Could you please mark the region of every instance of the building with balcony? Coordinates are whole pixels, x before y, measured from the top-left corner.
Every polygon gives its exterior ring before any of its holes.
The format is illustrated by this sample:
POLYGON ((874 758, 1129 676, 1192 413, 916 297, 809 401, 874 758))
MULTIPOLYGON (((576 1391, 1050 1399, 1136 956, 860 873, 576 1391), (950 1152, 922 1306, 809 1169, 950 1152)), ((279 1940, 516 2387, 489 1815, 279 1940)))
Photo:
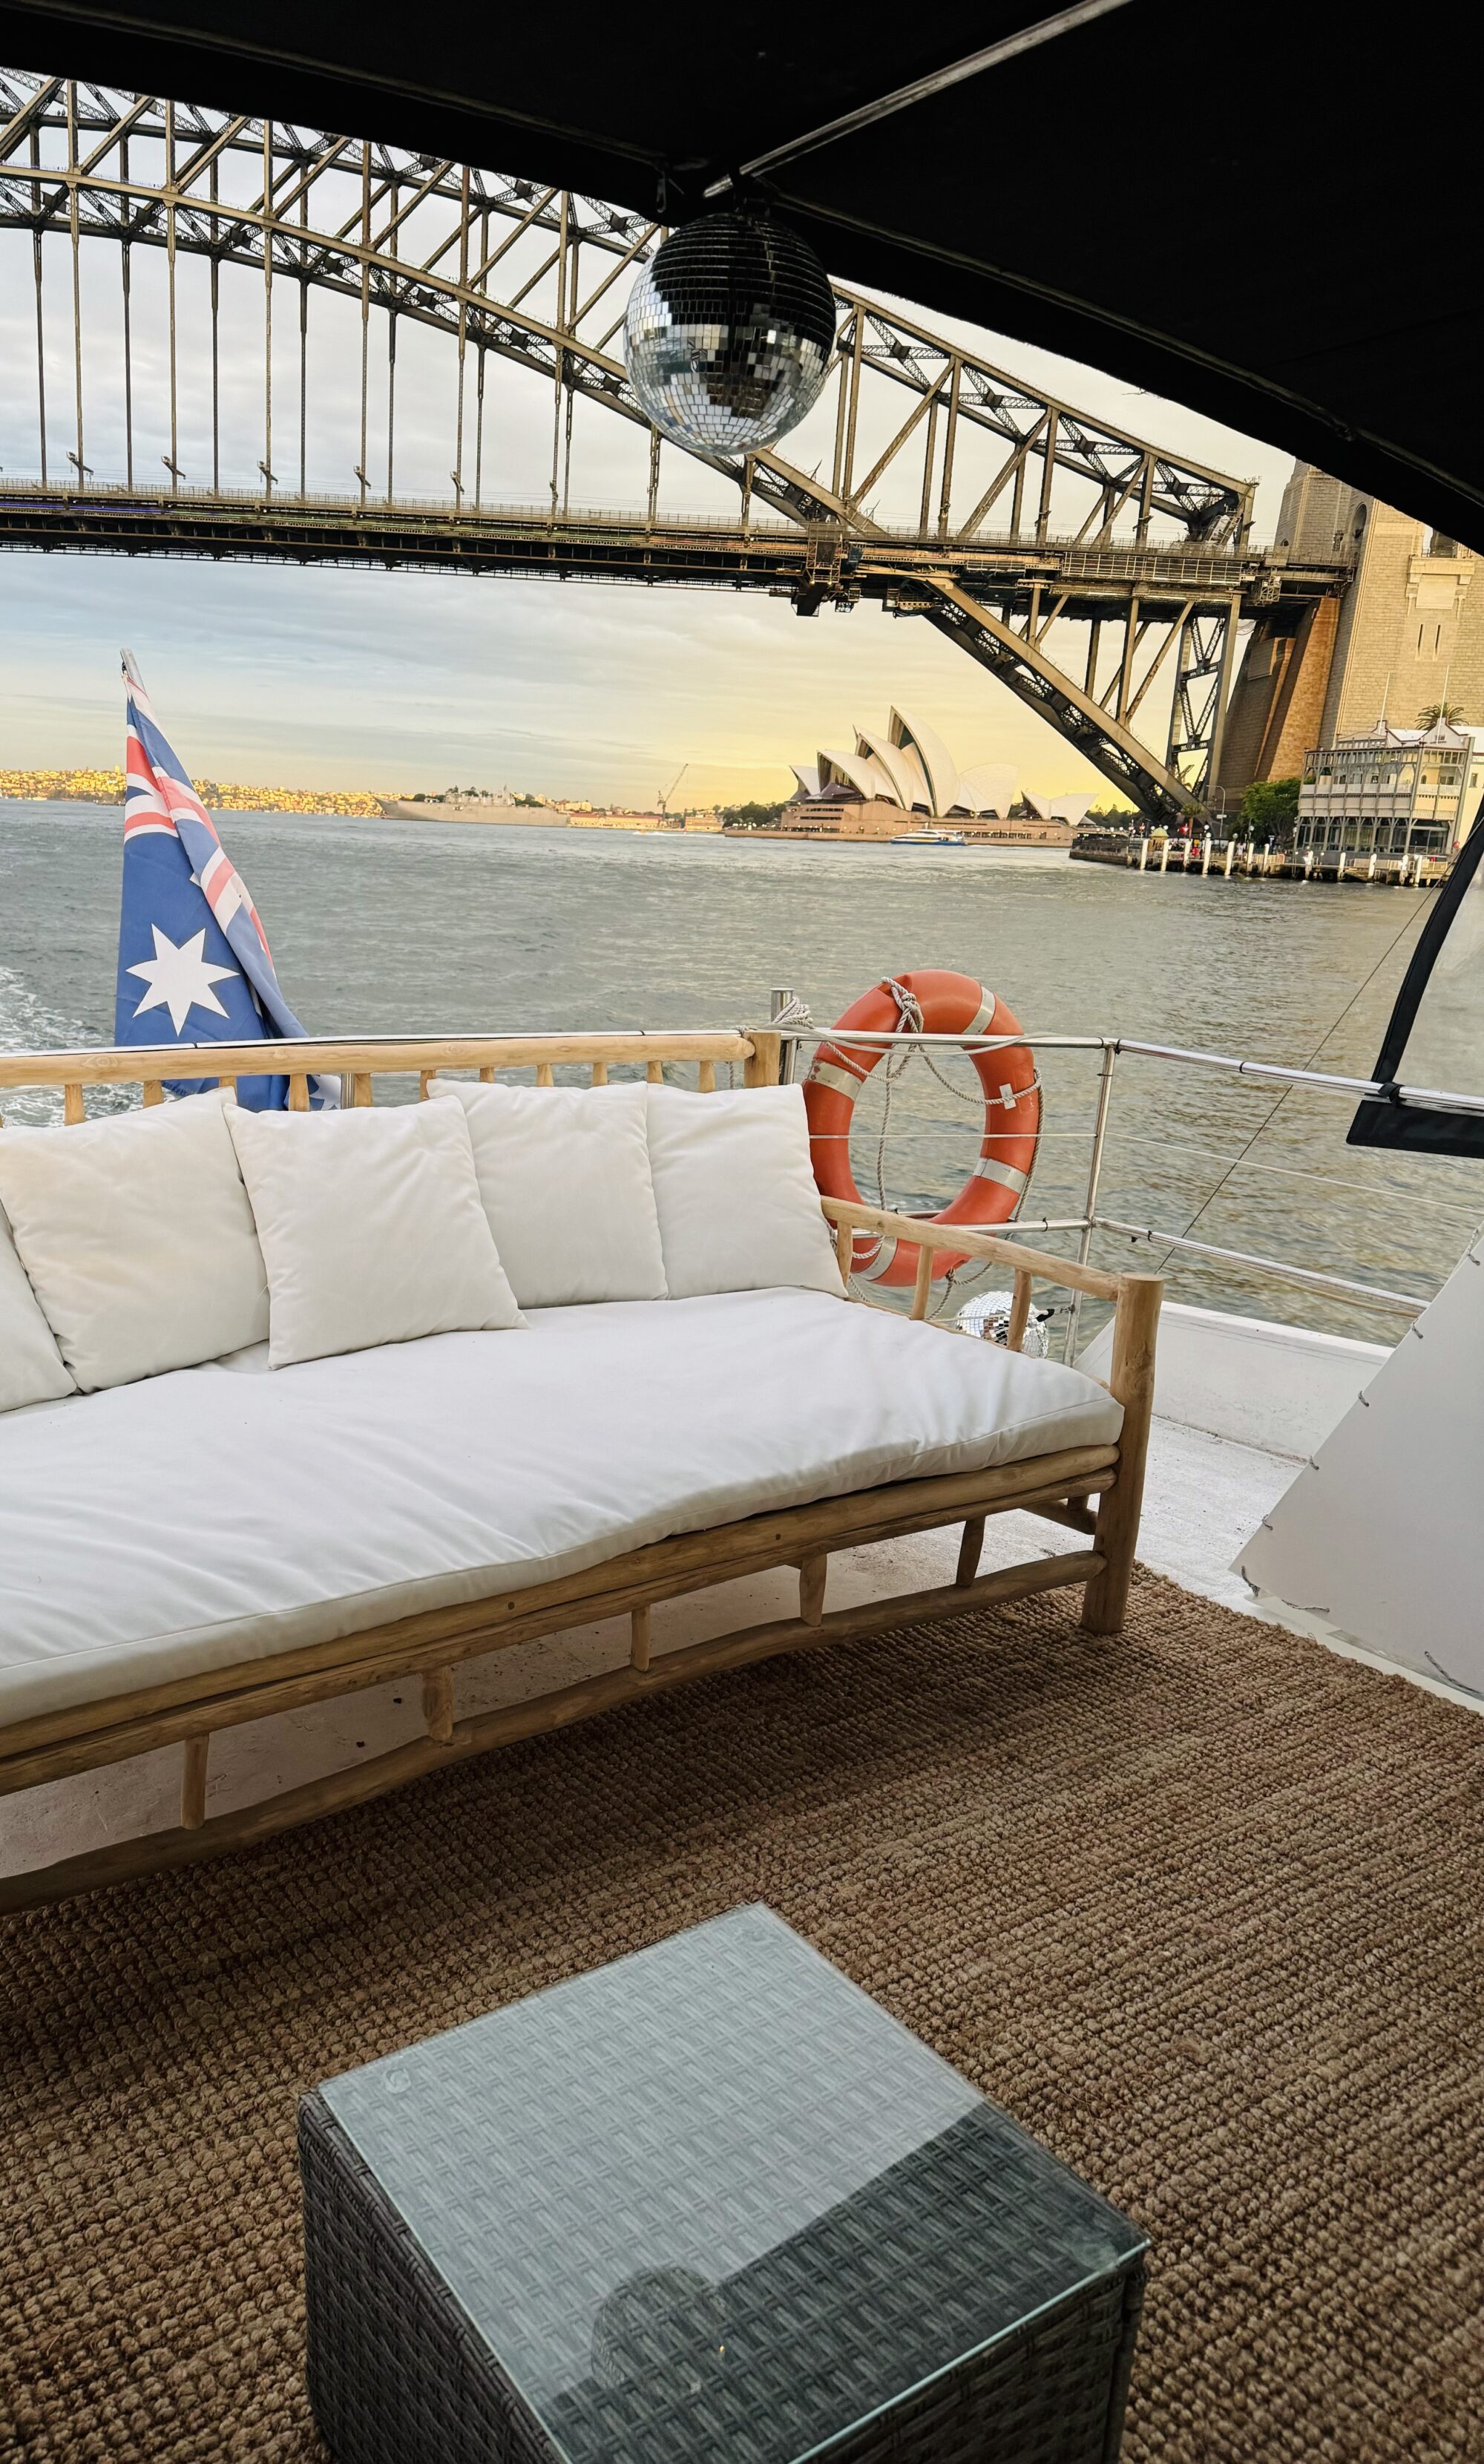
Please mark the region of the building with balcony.
POLYGON ((1306 754, 1300 785, 1295 841, 1298 852, 1448 856, 1464 841, 1477 818, 1484 782, 1484 729, 1440 723, 1427 731, 1395 729, 1383 724, 1364 735, 1348 737, 1306 754))

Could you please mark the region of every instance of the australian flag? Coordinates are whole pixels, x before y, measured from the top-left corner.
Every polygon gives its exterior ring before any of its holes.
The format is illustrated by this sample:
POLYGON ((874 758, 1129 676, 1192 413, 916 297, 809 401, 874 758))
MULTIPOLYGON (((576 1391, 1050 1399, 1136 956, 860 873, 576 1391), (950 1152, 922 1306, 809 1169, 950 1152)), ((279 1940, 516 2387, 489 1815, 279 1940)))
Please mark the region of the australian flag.
MULTIPOLYGON (((231 1043, 303 1037, 304 1030, 283 998, 258 913, 179 759, 158 725, 131 653, 121 654, 126 687, 126 758, 123 869, 115 1034, 117 1045, 231 1043)), ((286 1077, 239 1077, 238 1101, 254 1110, 284 1106, 286 1077)), ((185 1095, 216 1084, 208 1077, 169 1081, 170 1092, 185 1095)), ((332 1089, 316 1081, 317 1101, 334 1100, 332 1089)))

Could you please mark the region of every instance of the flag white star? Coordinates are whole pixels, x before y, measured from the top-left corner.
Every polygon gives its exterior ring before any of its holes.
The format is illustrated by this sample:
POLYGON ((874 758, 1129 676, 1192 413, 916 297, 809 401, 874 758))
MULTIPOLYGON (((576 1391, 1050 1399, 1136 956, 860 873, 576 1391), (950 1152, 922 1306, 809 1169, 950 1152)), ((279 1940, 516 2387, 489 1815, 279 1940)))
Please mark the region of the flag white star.
POLYGON ((143 979, 148 988, 134 1013, 136 1017, 156 1006, 167 1006, 173 1030, 179 1036, 193 1005, 227 1018, 228 1013, 212 987, 217 981, 233 978, 238 971, 204 960, 205 928, 177 947, 157 925, 152 927, 155 948, 155 958, 133 965, 126 971, 143 979))

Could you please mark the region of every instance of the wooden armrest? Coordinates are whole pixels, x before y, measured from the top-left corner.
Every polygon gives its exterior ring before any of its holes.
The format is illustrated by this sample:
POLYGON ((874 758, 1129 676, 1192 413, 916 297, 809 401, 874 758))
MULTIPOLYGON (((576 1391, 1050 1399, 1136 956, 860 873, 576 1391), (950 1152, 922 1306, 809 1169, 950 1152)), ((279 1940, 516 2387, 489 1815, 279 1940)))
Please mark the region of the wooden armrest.
MULTIPOLYGON (((1112 1302, 1114 1309, 1112 1353, 1108 1390, 1123 1409, 1115 1482, 1102 1494, 1096 1523, 1096 1547, 1103 1565, 1087 1586, 1081 1623, 1092 1634, 1114 1634, 1123 1626, 1137 1541, 1152 1414, 1157 1327, 1164 1287, 1159 1276, 1110 1273, 988 1233, 821 1196, 823 1216, 834 1227, 848 1288, 850 1233, 858 1230, 890 1235, 919 1251, 911 1316, 922 1320, 928 1306, 933 1253, 947 1250, 1001 1264, 1014 1275, 1014 1290, 1008 1333, 1010 1349, 1017 1349, 1028 1318, 1032 1279, 1041 1279, 1112 1302)), ((966 1528, 966 1549, 972 1552, 971 1525, 966 1528)))
POLYGON ((1001 1263, 1009 1269, 1117 1303, 1124 1285, 1132 1281, 1147 1282, 1158 1279, 1123 1277, 967 1226, 949 1225, 825 1196, 820 1201, 825 1218, 837 1226, 895 1235, 897 1239, 925 1252, 950 1250, 1001 1263))

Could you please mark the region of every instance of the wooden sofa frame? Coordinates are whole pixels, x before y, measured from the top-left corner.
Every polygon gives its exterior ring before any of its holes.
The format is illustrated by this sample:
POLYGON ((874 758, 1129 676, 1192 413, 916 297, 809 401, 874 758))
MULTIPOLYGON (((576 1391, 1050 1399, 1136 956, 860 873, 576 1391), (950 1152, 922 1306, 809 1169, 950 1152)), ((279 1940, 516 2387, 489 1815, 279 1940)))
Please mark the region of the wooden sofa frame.
MULTIPOLYGON (((183 1761, 180 1824, 0 1880, 0 1911, 11 1912, 219 1853, 380 1794, 448 1762, 576 1722, 621 1703, 792 1649, 818 1646, 1061 1587, 1083 1588, 1082 1625, 1094 1636, 1117 1634, 1124 1617, 1144 1484, 1161 1280, 1110 1273, 994 1237, 824 1199, 848 1285, 853 1231, 887 1231, 919 1249, 911 1315, 928 1315, 934 1251, 966 1253, 1000 1264, 1014 1280, 1011 1344, 1020 1343, 1036 1280, 1073 1288, 1114 1305, 1110 1390, 1124 1411, 1119 1444, 1072 1448, 980 1472, 912 1479, 666 1539, 555 1581, 409 1616, 348 1637, 0 1725, 0 1793, 13 1793, 179 1743, 183 1761), (407 1676, 421 1677, 424 1736, 251 1806, 206 1817, 207 1760, 214 1731, 407 1676), (469 1717, 456 1716, 453 1674, 459 1661, 619 1615, 630 1620, 628 1663, 536 1697, 469 1717), (954 1584, 827 1612, 824 1602, 830 1552, 957 1523, 964 1529, 954 1584), (654 1603, 783 1565, 798 1569, 798 1614, 650 1657, 654 1603), (980 1575, 979 1561, 987 1517, 1020 1508, 1083 1534, 1087 1545, 980 1575)), ((614 1064, 638 1065, 658 1081, 667 1066, 693 1065, 702 1092, 714 1089, 718 1066, 741 1067, 748 1086, 777 1083, 780 1036, 757 1029, 734 1033, 629 1033, 205 1045, 198 1067, 214 1077, 287 1072, 293 1109, 308 1107, 310 1074, 340 1075, 354 1103, 370 1103, 375 1074, 417 1072, 424 1096, 436 1070, 535 1068, 537 1085, 553 1085, 555 1067, 578 1065, 601 1084, 614 1064)), ((66 1123, 84 1119, 86 1086, 142 1085, 145 1105, 163 1101, 163 1083, 183 1075, 183 1049, 172 1046, 0 1056, 0 1088, 61 1085, 66 1123)))

